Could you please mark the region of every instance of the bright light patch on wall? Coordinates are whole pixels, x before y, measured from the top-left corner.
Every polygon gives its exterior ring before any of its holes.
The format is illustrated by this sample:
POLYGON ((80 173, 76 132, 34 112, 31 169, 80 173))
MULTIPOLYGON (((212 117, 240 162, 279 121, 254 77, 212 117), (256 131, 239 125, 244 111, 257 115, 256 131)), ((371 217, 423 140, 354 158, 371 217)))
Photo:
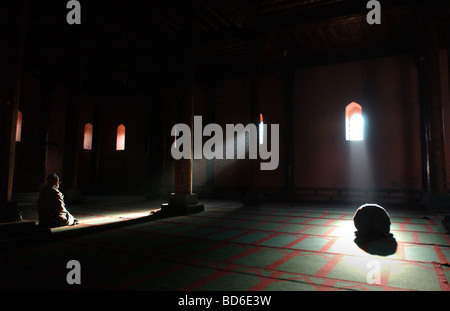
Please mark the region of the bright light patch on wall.
POLYGON ((17 117, 16 130, 16 135, 15 140, 16 142, 20 142, 21 140, 22 122, 22 115, 21 111, 18 111, 17 117))
POLYGON ((93 130, 93 126, 91 123, 87 123, 84 127, 84 132, 83 149, 86 150, 92 150, 92 140, 93 130))
POLYGON ((263 144, 264 140, 264 135, 263 116, 264 115, 260 114, 259 132, 259 144, 263 144))
POLYGON ((122 124, 120 124, 117 128, 116 148, 116 150, 125 150, 125 126, 122 124))
POLYGON ((354 102, 348 104, 345 111, 346 131, 346 141, 362 141, 364 138, 364 119, 362 113, 362 109, 360 105, 354 102))

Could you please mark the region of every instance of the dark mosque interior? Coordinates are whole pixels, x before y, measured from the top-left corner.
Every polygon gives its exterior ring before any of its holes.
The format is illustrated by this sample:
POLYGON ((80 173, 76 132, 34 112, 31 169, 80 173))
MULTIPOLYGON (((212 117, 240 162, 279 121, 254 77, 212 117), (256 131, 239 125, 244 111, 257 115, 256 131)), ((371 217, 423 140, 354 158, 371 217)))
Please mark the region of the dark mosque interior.
MULTIPOLYGON (((176 305, 219 304, 215 301, 189 299, 196 291, 252 291, 265 292, 330 291, 450 291, 450 267, 450 140, 450 1, 391 0, 183 0, 42 1, 2 1, 0 5, 0 290, 70 290, 187 291, 172 301, 176 305), (65 207, 79 223, 48 228, 39 223, 38 200, 50 174, 58 174, 65 207), (384 229, 384 235, 369 239, 354 233, 361 224, 384 229), (374 208, 356 223, 356 213, 367 202, 374 208), (241 124, 245 129, 226 135, 241 124)), ((264 303, 260 295, 250 301, 236 300, 236 304, 264 303)))

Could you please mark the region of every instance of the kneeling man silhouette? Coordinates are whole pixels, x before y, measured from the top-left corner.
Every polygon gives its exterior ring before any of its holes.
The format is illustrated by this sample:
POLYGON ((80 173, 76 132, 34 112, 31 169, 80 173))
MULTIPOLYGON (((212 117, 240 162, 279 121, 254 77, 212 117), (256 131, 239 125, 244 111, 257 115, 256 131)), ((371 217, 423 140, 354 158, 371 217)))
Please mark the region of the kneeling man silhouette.
POLYGON ((78 224, 78 220, 72 216, 65 206, 63 194, 59 190, 60 180, 57 174, 50 174, 47 179, 47 184, 41 192, 38 201, 39 226, 44 227, 50 227, 70 226, 78 224))
POLYGON ((390 221, 390 217, 386 210, 382 207, 376 204, 366 204, 359 207, 355 213, 353 219, 355 227, 357 230, 355 233, 356 236, 365 238, 376 239, 391 237, 390 228, 391 223, 390 221))

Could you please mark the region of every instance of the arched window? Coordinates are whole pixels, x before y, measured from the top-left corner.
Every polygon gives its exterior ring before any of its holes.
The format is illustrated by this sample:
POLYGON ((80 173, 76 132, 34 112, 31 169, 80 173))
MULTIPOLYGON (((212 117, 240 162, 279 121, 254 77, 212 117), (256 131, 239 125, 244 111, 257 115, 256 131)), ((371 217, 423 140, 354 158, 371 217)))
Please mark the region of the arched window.
POLYGON ((346 106, 345 113, 346 135, 346 141, 362 141, 364 138, 364 119, 362 113, 362 109, 360 105, 354 102, 353 102, 346 106))
POLYGON ((84 127, 84 136, 83 145, 83 149, 88 150, 92 150, 92 140, 93 130, 93 126, 91 123, 87 123, 84 127))
POLYGON ((177 126, 175 123, 175 130, 174 143, 174 147, 177 148, 177 126))
POLYGON ((260 145, 264 143, 264 129, 263 116, 264 115, 260 114, 259 132, 259 143, 260 145))
POLYGON ((120 124, 117 128, 116 148, 116 150, 125 150, 125 126, 122 124, 120 124))
POLYGON ((15 140, 16 142, 20 142, 21 140, 22 122, 22 114, 20 110, 19 109, 17 116, 16 131, 16 135, 15 140))

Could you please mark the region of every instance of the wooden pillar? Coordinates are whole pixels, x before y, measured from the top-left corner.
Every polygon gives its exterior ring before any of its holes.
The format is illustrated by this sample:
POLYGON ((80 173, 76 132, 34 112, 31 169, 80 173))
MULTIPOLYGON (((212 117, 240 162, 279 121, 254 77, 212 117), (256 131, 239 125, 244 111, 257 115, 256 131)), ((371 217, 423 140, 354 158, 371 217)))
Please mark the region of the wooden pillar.
POLYGON ((168 57, 165 61, 164 78, 164 84, 162 90, 161 99, 161 103, 162 109, 160 118, 162 122, 161 125, 161 147, 160 151, 162 155, 161 160, 161 165, 160 186, 161 192, 164 197, 169 193, 169 176, 168 172, 169 168, 168 162, 171 155, 170 153, 170 149, 172 137, 170 136, 169 117, 169 102, 168 98, 169 94, 169 79, 171 71, 171 65, 168 57))
MULTIPOLYGON (((177 108, 177 123, 183 123, 188 125, 193 133, 194 92, 195 74, 195 65, 194 61, 195 57, 195 53, 194 46, 195 42, 194 36, 193 13, 188 1, 186 8, 188 10, 184 13, 188 16, 185 21, 185 32, 182 39, 183 40, 183 44, 180 67, 180 99, 177 108)), ((175 194, 188 195, 192 193, 192 182, 193 154, 192 145, 191 143, 190 159, 181 159, 175 162, 175 194)))
POLYGON ((432 3, 424 3, 419 6, 418 41, 417 62, 419 77, 420 102, 422 117, 422 128, 423 180, 424 191, 434 194, 445 194, 447 190, 445 152, 443 111, 441 93, 440 69, 439 58, 438 18, 440 7, 440 0, 432 3))
POLYGON ((79 108, 81 105, 82 79, 83 73, 83 49, 81 46, 80 49, 79 54, 75 56, 76 60, 75 59, 74 77, 72 85, 70 85, 66 113, 66 124, 63 163, 63 168, 61 188, 65 196, 66 203, 79 203, 81 199, 81 195, 78 186, 78 174, 79 152, 81 144, 80 136, 81 130, 79 115, 79 108))
POLYGON ((293 86, 295 78, 295 71, 290 68, 286 68, 282 75, 284 86, 285 112, 285 121, 286 133, 285 137, 286 141, 285 146, 285 156, 286 160, 285 175, 285 185, 287 193, 287 196, 289 200, 293 198, 295 188, 294 173, 294 133, 293 135, 294 127, 294 122, 293 91, 293 86))
POLYGON ((102 129, 105 101, 106 91, 106 87, 100 83, 100 89, 96 96, 96 100, 94 104, 93 119, 92 147, 91 154, 91 160, 90 180, 89 191, 94 194, 100 192, 100 178, 101 152, 102 140, 103 136, 102 129))
MULTIPOLYGON (((147 174, 146 178, 147 182, 146 189, 146 198, 153 199, 160 197, 164 182, 164 175, 166 163, 165 158, 166 154, 163 150, 165 149, 166 145, 165 139, 167 134, 165 132, 168 126, 167 123, 166 112, 167 108, 166 97, 167 93, 166 89, 167 85, 167 78, 158 80, 158 82, 154 81, 151 83, 158 85, 158 89, 163 91, 156 94, 148 94, 149 102, 159 102, 161 105, 150 105, 148 112, 148 126, 147 149, 147 174), (159 146, 164 147, 158 150, 159 146)), ((160 72, 163 77, 167 71, 166 65, 161 64, 160 72)))
MULTIPOLYGON (((205 85, 207 96, 207 117, 205 123, 210 124, 216 122, 215 114, 216 98, 216 85, 215 81, 208 81, 205 85)), ((214 192, 214 159, 210 160, 206 160, 206 179, 204 187, 203 194, 208 197, 212 197, 214 192)))
MULTIPOLYGON (((421 161, 422 165, 421 169, 422 173, 422 191, 424 194, 428 194, 431 192, 430 177, 429 154, 429 145, 428 147, 429 139, 429 129, 428 108, 424 99, 424 92, 421 90, 419 95, 420 99, 420 119, 421 157, 421 161)), ((419 74, 419 85, 423 85, 423 79, 422 74, 419 74)))
POLYGON ((40 113, 39 146, 39 151, 37 155, 39 159, 39 165, 37 173, 37 180, 39 188, 43 188, 46 182, 47 176, 49 172, 47 172, 48 145, 49 126, 50 118, 51 96, 52 90, 51 86, 51 82, 47 81, 43 83, 43 101, 40 113))
POLYGON ((1 124, 0 141, 0 153, 1 157, 0 166, 0 221, 12 221, 21 219, 17 210, 17 204, 12 199, 14 169, 15 151, 15 143, 17 116, 20 101, 22 78, 23 58, 27 25, 28 5, 28 1, 18 1, 16 2, 2 2, 0 5, 0 19, 2 20, 0 34, 0 47, 1 51, 0 56, 0 120, 1 124))
MULTIPOLYGON (((249 118, 251 123, 255 124, 258 132, 260 120, 260 115, 262 113, 260 106, 260 82, 261 60, 261 43, 258 37, 247 38, 247 45, 250 51, 250 114, 249 118)), ((264 196, 260 184, 260 160, 249 160, 248 177, 248 187, 247 192, 242 201, 245 205, 252 206, 259 206, 263 201, 264 196)), ((259 149, 259 138, 257 142, 259 149)))
POLYGON ((193 130, 194 96, 195 74, 195 1, 184 1, 182 5, 183 7, 183 18, 184 22, 182 35, 180 39, 181 45, 180 52, 180 83, 179 87, 180 93, 180 100, 177 109, 177 123, 183 123, 188 125, 191 130, 191 142, 190 159, 180 159, 175 161, 175 192, 170 195, 169 204, 162 204, 162 212, 170 214, 186 214, 199 212, 204 210, 204 206, 198 203, 198 199, 196 194, 192 193, 193 175, 193 130))

